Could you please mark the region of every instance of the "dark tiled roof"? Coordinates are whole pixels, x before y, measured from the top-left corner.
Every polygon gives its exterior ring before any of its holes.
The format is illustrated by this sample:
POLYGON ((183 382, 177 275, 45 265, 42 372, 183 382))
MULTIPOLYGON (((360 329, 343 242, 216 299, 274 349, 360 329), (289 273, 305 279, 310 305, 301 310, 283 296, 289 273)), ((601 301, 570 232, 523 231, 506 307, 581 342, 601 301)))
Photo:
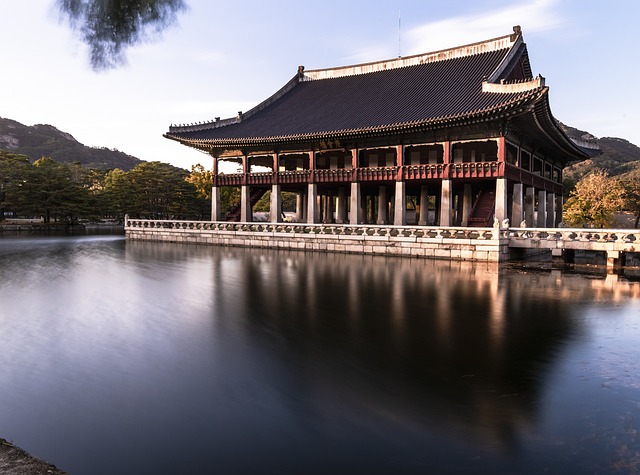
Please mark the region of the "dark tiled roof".
POLYGON ((173 127, 166 136, 187 144, 197 142, 218 145, 277 141, 285 139, 347 134, 356 135, 372 131, 449 122, 458 119, 486 116, 497 111, 518 107, 537 98, 547 90, 543 87, 515 89, 516 92, 483 92, 482 82, 507 65, 500 79, 509 79, 509 69, 518 62, 518 56, 525 59, 519 63, 530 73, 526 48, 521 41, 516 45, 509 45, 474 54, 454 55, 448 59, 426 61, 421 64, 377 70, 370 72, 317 79, 294 81, 283 93, 257 107, 239 121, 222 121, 227 125, 205 124, 194 127, 173 127))

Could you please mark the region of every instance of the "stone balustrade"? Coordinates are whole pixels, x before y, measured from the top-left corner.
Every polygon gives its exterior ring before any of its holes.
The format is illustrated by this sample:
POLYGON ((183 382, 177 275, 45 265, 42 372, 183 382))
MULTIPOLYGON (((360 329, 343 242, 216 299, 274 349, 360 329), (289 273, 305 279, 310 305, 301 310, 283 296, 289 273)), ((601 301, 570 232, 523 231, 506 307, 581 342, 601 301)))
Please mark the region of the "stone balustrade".
POLYGON ((508 238, 510 247, 519 248, 535 248, 610 251, 640 252, 640 229, 598 229, 576 228, 509 228, 501 231, 504 238, 508 238))
POLYGON ((125 232, 128 239, 233 246, 367 254, 497 262, 504 258, 503 253, 508 250, 497 228, 428 227, 419 226, 367 225, 252 222, 224 222, 126 219, 125 232))
POLYGON ((442 227, 378 225, 369 225, 290 223, 250 222, 246 223, 221 221, 223 222, 171 220, 155 220, 127 218, 125 229, 158 229, 204 231, 246 232, 272 234, 272 233, 297 235, 314 234, 341 236, 411 237, 433 239, 465 239, 488 240, 494 239, 495 233, 494 228, 442 227))
POLYGON ((640 230, 630 229, 536 228, 492 228, 458 227, 372 225, 251 222, 227 222, 133 219, 127 218, 125 224, 127 239, 139 240, 177 242, 235 246, 389 255, 498 262, 507 261, 519 252, 542 250, 550 251, 553 257, 562 257, 566 251, 606 251, 608 264, 615 265, 624 254, 640 252, 640 230))

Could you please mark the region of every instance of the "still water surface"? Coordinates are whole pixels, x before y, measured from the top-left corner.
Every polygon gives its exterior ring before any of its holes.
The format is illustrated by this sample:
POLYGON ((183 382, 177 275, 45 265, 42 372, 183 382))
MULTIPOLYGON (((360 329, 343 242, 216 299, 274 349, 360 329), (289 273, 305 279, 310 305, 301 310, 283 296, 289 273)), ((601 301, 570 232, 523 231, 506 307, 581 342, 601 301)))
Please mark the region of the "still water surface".
POLYGON ((74 475, 129 474, 447 474, 640 473, 640 284, 623 278, 510 268, 479 264, 127 242, 118 236, 0 238, 0 435, 74 475))

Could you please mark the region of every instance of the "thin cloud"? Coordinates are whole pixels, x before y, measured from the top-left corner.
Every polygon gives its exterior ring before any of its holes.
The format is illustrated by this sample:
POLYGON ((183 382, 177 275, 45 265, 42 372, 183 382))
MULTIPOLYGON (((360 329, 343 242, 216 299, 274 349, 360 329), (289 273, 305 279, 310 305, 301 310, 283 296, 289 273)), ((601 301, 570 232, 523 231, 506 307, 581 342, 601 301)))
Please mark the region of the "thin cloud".
POLYGON ((467 44, 506 34, 512 31, 513 25, 521 25, 525 33, 542 32, 561 28, 566 24, 558 7, 558 0, 534 0, 527 3, 508 7, 503 9, 456 17, 430 23, 412 29, 406 34, 407 55, 441 50, 458 45, 467 44))

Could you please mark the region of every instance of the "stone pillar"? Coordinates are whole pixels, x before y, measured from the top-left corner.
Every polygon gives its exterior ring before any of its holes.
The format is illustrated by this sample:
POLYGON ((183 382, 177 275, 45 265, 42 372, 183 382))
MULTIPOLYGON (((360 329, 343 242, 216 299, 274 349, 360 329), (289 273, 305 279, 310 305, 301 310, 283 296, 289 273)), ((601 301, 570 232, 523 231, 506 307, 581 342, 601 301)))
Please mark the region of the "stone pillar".
POLYGON ((523 195, 523 185, 519 183, 515 183, 513 187, 512 207, 511 220, 511 227, 519 227, 524 218, 523 195))
POLYGON ((241 211, 240 222, 249 222, 253 221, 252 210, 250 199, 250 187, 247 185, 241 185, 241 211))
POLYGON ((373 223, 375 222, 374 215, 374 211, 375 203, 373 197, 369 195, 368 194, 365 198, 365 209, 366 223, 373 223))
POLYGON ((538 190, 538 197, 537 218, 536 227, 541 228, 545 228, 547 223, 546 214, 546 191, 542 190, 538 190))
POLYGON ((350 204, 349 223, 353 225, 360 224, 362 219, 361 194, 360 183, 356 182, 351 182, 350 204))
POLYGON ((426 226, 428 223, 428 204, 429 200, 428 189, 427 185, 421 185, 420 192, 420 211, 418 219, 418 225, 422 226, 426 226))
POLYGON ((440 203, 440 221, 439 225, 443 227, 450 227, 452 218, 451 214, 452 200, 452 184, 450 179, 442 179, 442 185, 440 203))
POLYGON ((218 158, 214 156, 213 157, 212 175, 213 181, 212 192, 212 196, 211 221, 219 221, 223 220, 221 213, 220 189, 217 185, 218 167, 218 158))
POLYGON ((303 204, 304 202, 302 193, 298 192, 296 195, 296 222, 303 222, 304 211, 303 204))
POLYGON ((302 216, 300 222, 305 223, 307 222, 308 208, 308 194, 306 193, 301 193, 302 197, 302 208, 301 206, 302 216))
POLYGON ((546 199, 546 228, 555 228, 555 193, 548 193, 546 199))
POLYGON ((221 211, 221 207, 220 186, 212 186, 212 200, 211 221, 222 221, 221 211))
POLYGON ((396 181, 395 192, 394 220, 394 225, 399 226, 406 226, 406 185, 404 181, 396 181))
POLYGON ((462 193, 458 192, 453 194, 453 211, 452 222, 453 226, 461 226, 463 210, 462 209, 463 204, 462 193))
POLYGON ((388 224, 387 201, 386 186, 379 186, 378 198, 378 202, 377 225, 383 225, 388 224))
POLYGON ((307 204, 307 223, 318 223, 318 217, 317 208, 318 210, 317 201, 318 196, 317 193, 317 185, 314 183, 308 183, 307 204))
POLYGON ((282 207, 281 190, 281 186, 277 184, 272 185, 270 200, 270 222, 275 223, 282 222, 282 207))
POLYGON ((494 216, 501 224, 506 217, 507 219, 507 180, 503 178, 497 178, 496 181, 495 206, 495 211, 494 216))
POLYGON ((468 222, 471 215, 472 207, 472 184, 465 184, 463 193, 462 214, 461 226, 468 226, 468 222))
POLYGON ((525 205, 524 203, 525 211, 525 215, 526 227, 532 228, 536 228, 536 223, 534 218, 535 200, 535 187, 526 187, 525 196, 525 205))
POLYGON ((323 222, 328 224, 333 222, 334 207, 333 204, 333 198, 330 194, 326 194, 328 195, 325 195, 325 202, 324 211, 323 222))
POLYGON ((556 195, 556 212, 555 216, 556 220, 555 223, 555 227, 559 227, 563 220, 563 197, 562 195, 558 195, 557 197, 556 195))
POLYGON ((338 189, 337 204, 337 210, 336 223, 343 224, 347 222, 347 208, 346 191, 344 186, 340 186, 338 189))

